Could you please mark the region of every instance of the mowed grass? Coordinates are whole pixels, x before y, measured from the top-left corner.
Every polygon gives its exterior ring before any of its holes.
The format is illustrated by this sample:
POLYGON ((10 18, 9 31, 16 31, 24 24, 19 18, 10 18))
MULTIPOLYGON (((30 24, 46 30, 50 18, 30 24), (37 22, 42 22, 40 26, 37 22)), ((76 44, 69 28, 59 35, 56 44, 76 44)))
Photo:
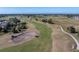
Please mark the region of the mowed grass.
POLYGON ((33 22, 33 23, 35 26, 40 32, 40 37, 39 38, 35 38, 32 40, 21 45, 7 48, 1 49, 0 51, 4 51, 8 52, 12 51, 10 52, 20 52, 18 51, 25 52, 23 51, 31 52, 35 52, 33 51, 37 52, 38 50, 38 52, 43 51, 50 51, 51 49, 52 41, 51 36, 51 32, 52 32, 51 28, 48 27, 44 24, 33 22))

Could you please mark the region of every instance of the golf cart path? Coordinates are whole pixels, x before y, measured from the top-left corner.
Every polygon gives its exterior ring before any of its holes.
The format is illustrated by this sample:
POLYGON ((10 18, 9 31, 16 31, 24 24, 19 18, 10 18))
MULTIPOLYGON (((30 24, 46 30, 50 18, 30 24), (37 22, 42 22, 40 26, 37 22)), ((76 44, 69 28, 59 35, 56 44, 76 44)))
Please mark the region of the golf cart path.
POLYGON ((75 43, 73 39, 68 35, 62 32, 62 31, 59 25, 54 24, 49 26, 52 28, 53 32, 52 33, 52 51, 55 52, 67 52, 70 51, 68 52, 72 51, 72 45, 76 44, 75 43))

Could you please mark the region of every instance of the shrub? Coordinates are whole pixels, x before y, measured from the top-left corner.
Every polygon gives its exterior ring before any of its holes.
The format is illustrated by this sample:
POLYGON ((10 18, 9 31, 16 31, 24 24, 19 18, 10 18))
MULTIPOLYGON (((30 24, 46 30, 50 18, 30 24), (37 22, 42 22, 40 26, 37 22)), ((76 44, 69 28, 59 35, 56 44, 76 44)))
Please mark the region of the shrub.
POLYGON ((53 24, 54 24, 51 18, 50 20, 49 18, 48 23, 53 24))
POLYGON ((22 25, 21 28, 23 29, 27 29, 26 24, 26 22, 22 22, 21 25, 22 25))
POLYGON ((35 20, 38 21, 37 17, 35 20))
POLYGON ((46 23, 47 21, 47 19, 41 19, 43 20, 41 21, 46 23))
POLYGON ((79 30, 77 36, 79 37, 79 30))
POLYGON ((76 31, 74 27, 72 26, 71 26, 66 29, 68 29, 70 33, 76 33, 76 31))

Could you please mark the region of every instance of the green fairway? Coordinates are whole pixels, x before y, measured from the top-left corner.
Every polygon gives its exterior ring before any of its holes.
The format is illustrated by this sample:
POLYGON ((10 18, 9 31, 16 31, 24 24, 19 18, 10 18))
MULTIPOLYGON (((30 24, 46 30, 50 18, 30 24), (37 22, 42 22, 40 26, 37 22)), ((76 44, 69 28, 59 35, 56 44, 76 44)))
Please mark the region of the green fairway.
POLYGON ((22 52, 25 51, 31 51, 29 52, 34 51, 50 51, 51 49, 52 41, 51 36, 51 32, 52 32, 51 28, 48 27, 44 24, 33 22, 33 23, 35 26, 40 32, 40 37, 38 38, 36 38, 28 42, 21 45, 16 46, 2 49, 0 51, 8 51, 6 52, 11 51, 13 52, 14 51, 20 52, 21 50, 22 52))

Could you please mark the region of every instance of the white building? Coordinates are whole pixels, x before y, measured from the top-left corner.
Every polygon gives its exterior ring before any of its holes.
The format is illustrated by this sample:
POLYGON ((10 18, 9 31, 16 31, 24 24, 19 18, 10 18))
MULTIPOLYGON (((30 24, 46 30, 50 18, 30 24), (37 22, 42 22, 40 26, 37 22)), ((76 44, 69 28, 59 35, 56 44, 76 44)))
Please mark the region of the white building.
POLYGON ((78 20, 79 20, 79 16, 73 16, 73 19, 78 20))

